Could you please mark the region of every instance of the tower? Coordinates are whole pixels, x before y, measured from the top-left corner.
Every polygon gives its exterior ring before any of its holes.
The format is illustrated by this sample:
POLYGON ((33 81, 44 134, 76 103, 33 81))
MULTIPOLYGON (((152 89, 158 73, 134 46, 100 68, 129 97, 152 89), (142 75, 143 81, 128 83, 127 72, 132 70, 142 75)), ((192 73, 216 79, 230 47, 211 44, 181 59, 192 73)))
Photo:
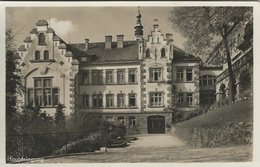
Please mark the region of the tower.
POLYGON ((137 20, 135 28, 135 32, 136 40, 142 40, 143 36, 142 38, 143 34, 143 27, 141 22, 141 18, 140 7, 138 7, 138 12, 137 17, 136 15, 137 20))

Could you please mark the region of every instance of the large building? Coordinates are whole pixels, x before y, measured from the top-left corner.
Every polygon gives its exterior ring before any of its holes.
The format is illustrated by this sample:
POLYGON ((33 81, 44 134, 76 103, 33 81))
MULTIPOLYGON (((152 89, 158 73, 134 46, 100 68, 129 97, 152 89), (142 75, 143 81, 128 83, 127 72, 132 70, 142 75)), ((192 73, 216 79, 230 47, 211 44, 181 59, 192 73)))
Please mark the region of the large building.
POLYGON ((178 48, 174 44, 174 40, 172 34, 168 33, 166 35, 162 34, 157 19, 154 20, 153 29, 150 35, 146 39, 143 35, 143 27, 141 21, 141 15, 138 11, 136 26, 134 27, 135 40, 131 41, 124 41, 124 35, 117 35, 114 42, 112 36, 105 36, 104 42, 90 43, 91 39, 85 39, 85 43, 68 44, 55 34, 54 30, 48 26, 47 20, 39 20, 36 24, 36 28, 33 28, 29 36, 25 38, 24 43, 18 50, 21 58, 22 71, 26 88, 25 103, 27 105, 39 106, 43 112, 45 111, 51 115, 54 115, 57 104, 60 103, 65 105, 65 112, 68 116, 71 112, 90 112, 101 113, 104 118, 115 123, 119 123, 125 125, 128 133, 166 133, 167 129, 172 125, 172 111, 186 112, 190 112, 203 105, 211 105, 215 100, 215 88, 216 76, 219 75, 222 69, 213 67, 203 67, 200 58, 189 54, 178 48))
MULTIPOLYGON (((236 26, 233 31, 229 34, 228 38, 231 56, 231 61, 233 73, 235 80, 235 100, 240 100, 243 98, 253 97, 253 20, 248 21, 250 22, 241 23, 236 26)), ((207 59, 206 63, 210 65, 223 64, 223 71, 217 76, 216 81, 216 95, 217 101, 221 102, 226 99, 229 95, 229 79, 228 68, 226 60, 225 52, 223 41, 214 49, 211 56, 207 59)))

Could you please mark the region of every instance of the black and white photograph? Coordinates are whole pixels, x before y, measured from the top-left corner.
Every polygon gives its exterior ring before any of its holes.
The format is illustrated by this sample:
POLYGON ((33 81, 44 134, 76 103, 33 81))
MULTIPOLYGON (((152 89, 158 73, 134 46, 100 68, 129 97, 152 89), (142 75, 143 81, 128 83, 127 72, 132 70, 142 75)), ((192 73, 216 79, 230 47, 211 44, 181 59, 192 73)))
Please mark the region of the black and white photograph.
POLYGON ((103 5, 99 3, 92 5, 85 3, 81 5, 46 5, 6 5, 4 14, 5 51, 2 60, 6 66, 1 68, 5 76, 5 110, 2 115, 5 126, 4 145, 5 164, 57 164, 61 164, 127 163, 200 163, 253 162, 255 143, 255 109, 254 76, 255 16, 256 6, 249 3, 244 5, 198 5, 190 6, 171 3, 167 5, 147 5, 140 3, 132 3, 128 5, 103 5))

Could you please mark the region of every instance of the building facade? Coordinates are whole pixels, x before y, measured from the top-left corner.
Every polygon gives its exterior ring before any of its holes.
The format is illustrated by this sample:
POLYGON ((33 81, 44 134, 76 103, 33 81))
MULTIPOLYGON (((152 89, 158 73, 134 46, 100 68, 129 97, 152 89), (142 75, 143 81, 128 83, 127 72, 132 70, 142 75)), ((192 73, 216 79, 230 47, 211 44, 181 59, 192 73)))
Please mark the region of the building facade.
POLYGON ((101 42, 91 43, 89 38, 83 43, 68 44, 55 34, 54 30, 49 28, 46 20, 40 20, 36 23, 36 27, 30 32, 30 36, 25 38, 24 43, 18 50, 21 58, 22 73, 23 73, 26 90, 24 100, 26 105, 39 106, 44 113, 44 111, 54 116, 56 104, 60 103, 65 105, 65 112, 68 116, 71 112, 78 112, 101 113, 102 117, 112 122, 126 126, 128 133, 166 133, 168 129, 172 125, 172 111, 188 112, 200 107, 200 105, 211 105, 215 100, 215 87, 216 77, 222 69, 218 68, 203 67, 200 58, 189 54, 178 48, 174 44, 174 40, 172 34, 168 33, 164 35, 161 31, 157 19, 154 19, 153 30, 146 40, 143 36, 143 27, 141 21, 141 15, 138 11, 137 22, 135 27, 135 40, 129 41, 124 41, 124 35, 117 35, 114 42, 112 36, 105 36, 105 42, 101 42))
MULTIPOLYGON (((241 100, 242 98, 249 97, 253 95, 253 20, 249 20, 251 21, 245 23, 241 23, 238 25, 236 27, 229 36, 228 38, 231 55, 231 60, 232 68, 235 80, 235 84, 236 88, 235 97, 236 100, 241 100)), ((228 87, 229 81, 228 67, 226 62, 223 43, 220 43, 215 49, 213 53, 206 62, 212 65, 221 63, 223 66, 223 70, 216 78, 216 95, 217 101, 222 101, 226 99, 229 95, 228 87)))

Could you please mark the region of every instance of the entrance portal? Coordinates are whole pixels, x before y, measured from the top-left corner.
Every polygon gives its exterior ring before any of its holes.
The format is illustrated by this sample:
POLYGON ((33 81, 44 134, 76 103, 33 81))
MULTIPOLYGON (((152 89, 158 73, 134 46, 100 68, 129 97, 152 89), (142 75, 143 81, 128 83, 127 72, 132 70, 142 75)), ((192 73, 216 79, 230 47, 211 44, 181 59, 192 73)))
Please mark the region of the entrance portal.
POLYGON ((148 116, 147 120, 148 119, 147 123, 148 121, 148 134, 156 134, 165 133, 165 117, 163 116, 148 116))

